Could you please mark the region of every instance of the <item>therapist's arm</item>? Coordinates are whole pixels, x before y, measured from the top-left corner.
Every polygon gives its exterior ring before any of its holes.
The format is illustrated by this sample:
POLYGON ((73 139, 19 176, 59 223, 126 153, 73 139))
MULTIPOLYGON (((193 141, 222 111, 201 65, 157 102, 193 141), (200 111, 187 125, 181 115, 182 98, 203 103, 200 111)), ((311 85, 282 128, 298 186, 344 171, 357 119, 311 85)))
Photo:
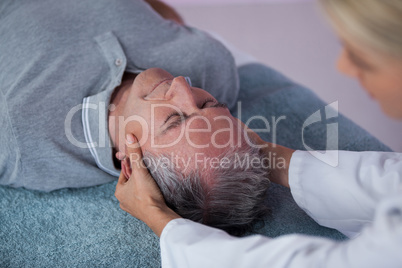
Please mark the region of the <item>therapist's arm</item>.
POLYGON ((240 238, 231 236, 220 230, 182 219, 172 220, 163 230, 160 242, 162 263, 162 267, 185 267, 200 268, 207 267, 211 268, 234 267, 259 267, 282 268, 318 267, 337 268, 383 267, 392 268, 401 267, 402 261, 402 197, 398 196, 384 201, 377 208, 374 222, 364 230, 360 236, 352 240, 341 242, 337 242, 329 239, 296 234, 283 236, 276 238, 271 238, 259 235, 240 238))
POLYGON ((162 267, 273 267, 346 267, 399 267, 402 263, 402 205, 402 154, 371 152, 360 153, 354 152, 322 152, 321 159, 317 159, 308 152, 293 151, 283 147, 274 147, 269 143, 265 153, 276 151, 277 155, 287 159, 285 168, 276 170, 276 182, 290 188, 295 199, 302 208, 321 224, 340 230, 349 235, 361 232, 357 238, 343 242, 338 242, 327 239, 302 235, 286 235, 274 239, 258 235, 241 238, 233 237, 220 230, 182 219, 177 219, 169 222, 163 231, 160 239, 162 267), (338 167, 331 167, 327 163, 339 156, 338 167))
POLYGON ((134 136, 129 134, 127 138, 127 150, 130 160, 122 161, 122 170, 116 188, 115 195, 119 202, 122 209, 148 225, 156 235, 160 236, 167 223, 176 218, 181 218, 176 213, 167 206, 163 197, 158 187, 145 166, 142 160, 142 153, 138 143, 134 136), (126 177, 127 174, 129 178, 126 177))
MULTIPOLYGON (((290 235, 273 239, 261 236, 254 236, 243 238, 232 237, 220 230, 182 219, 166 206, 157 185, 153 181, 146 169, 141 169, 140 163, 141 155, 140 149, 129 148, 133 170, 128 180, 122 174, 116 188, 116 196, 119 200, 123 209, 146 223, 161 238, 160 243, 161 247, 162 267, 328 267, 399 267, 402 262, 402 257, 400 253, 402 249, 402 200, 400 194, 387 198, 377 207, 375 220, 357 239, 346 242, 338 243, 327 239, 310 237, 299 235, 290 235)), ((387 171, 400 177, 401 171, 397 168, 400 155, 396 154, 385 166, 387 171)), ((299 157, 305 158, 302 152, 295 152, 292 157, 298 161, 299 157)), ((294 167, 292 162, 289 171, 291 177, 294 167)), ((394 184, 388 186, 400 188, 400 184, 394 184)), ((390 178, 387 183, 395 182, 390 178)), ((136 141, 131 136, 132 144, 136 141)))
POLYGON ((361 231, 362 227, 373 221, 375 209, 380 201, 395 194, 402 189, 402 153, 376 152, 324 151, 309 152, 305 151, 295 151, 288 148, 262 141, 258 136, 251 132, 258 145, 264 145, 262 151, 267 157, 272 159, 274 164, 268 178, 273 182, 290 188, 293 197, 298 205, 320 225, 336 229, 350 237, 354 237, 361 231))
POLYGON ((321 225, 339 230, 350 238, 358 234, 364 226, 373 222, 376 208, 380 202, 389 197, 400 194, 402 189, 402 153, 375 152, 324 151, 313 154, 303 151, 296 151, 292 156, 289 171, 289 184, 292 195, 298 205, 317 222, 321 225))

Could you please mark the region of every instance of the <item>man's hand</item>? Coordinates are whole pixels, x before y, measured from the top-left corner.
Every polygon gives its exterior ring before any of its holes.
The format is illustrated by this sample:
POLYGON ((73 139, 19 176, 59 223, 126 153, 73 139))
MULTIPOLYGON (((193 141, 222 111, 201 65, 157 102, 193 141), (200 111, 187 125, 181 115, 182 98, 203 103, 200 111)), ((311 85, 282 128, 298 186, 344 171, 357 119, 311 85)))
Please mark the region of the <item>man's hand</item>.
POLYGON ((181 25, 184 25, 184 22, 180 15, 174 9, 168 5, 158 0, 145 0, 152 8, 164 18, 170 20, 174 21, 181 25))
POLYGON ((122 209, 144 222, 154 231, 156 235, 160 236, 164 227, 165 227, 170 220, 180 217, 167 206, 161 193, 156 183, 148 171, 142 159, 142 153, 137 140, 132 134, 128 134, 126 142, 127 152, 129 157, 122 161, 122 171, 116 186, 115 197, 119 200, 121 209, 122 209))

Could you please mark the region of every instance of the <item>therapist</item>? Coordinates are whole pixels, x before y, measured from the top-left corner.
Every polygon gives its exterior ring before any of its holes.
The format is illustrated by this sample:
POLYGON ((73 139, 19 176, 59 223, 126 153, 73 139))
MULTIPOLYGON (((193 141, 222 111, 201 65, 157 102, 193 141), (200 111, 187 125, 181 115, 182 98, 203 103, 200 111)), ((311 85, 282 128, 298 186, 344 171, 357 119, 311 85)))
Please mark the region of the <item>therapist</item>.
MULTIPOLYGON (((294 199, 300 207, 321 225, 336 229, 353 239, 343 242, 337 242, 328 239, 295 234, 282 236, 274 239, 258 235, 241 238, 233 237, 220 230, 202 225, 182 218, 167 207, 155 182, 145 168, 139 168, 142 164, 131 158, 133 169, 132 175, 128 180, 121 174, 116 189, 116 196, 120 202, 121 208, 147 224, 160 238, 162 267, 336 267, 402 267, 402 153, 332 151, 327 153, 319 161, 308 152, 296 151, 267 143, 266 153, 274 151, 287 160, 287 168, 272 171, 273 182, 289 187, 294 199), (339 165, 335 168, 324 163, 339 153, 339 165)), ((346 74, 356 78, 372 97, 377 100, 386 114, 397 119, 402 119, 402 0, 319 0, 343 43, 343 50, 338 63, 339 69, 346 74)), ((133 135, 127 134, 127 145, 138 143, 133 135)), ((129 148, 129 152, 140 154, 142 150, 129 148)))

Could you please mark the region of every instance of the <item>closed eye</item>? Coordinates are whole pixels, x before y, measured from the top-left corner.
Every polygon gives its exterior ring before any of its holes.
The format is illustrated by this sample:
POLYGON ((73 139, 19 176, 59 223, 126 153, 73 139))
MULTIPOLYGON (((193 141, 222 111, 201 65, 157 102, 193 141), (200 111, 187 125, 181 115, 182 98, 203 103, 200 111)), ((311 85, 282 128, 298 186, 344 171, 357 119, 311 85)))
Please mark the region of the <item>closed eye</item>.
POLYGON ((203 105, 202 104, 201 109, 206 108, 207 104, 210 103, 215 103, 217 102, 213 99, 211 98, 207 98, 209 99, 204 100, 203 105))
POLYGON ((228 108, 226 104, 224 103, 217 102, 215 99, 209 98, 210 99, 206 99, 201 107, 201 109, 208 108, 228 108), (207 106, 209 103, 213 103, 213 105, 211 105, 207 107, 207 106))
POLYGON ((170 118, 177 116, 175 117, 179 117, 183 116, 181 115, 177 112, 172 112, 172 113, 168 115, 168 116, 164 122, 165 125, 169 120, 170 119, 172 119, 170 118))
POLYGON ((228 108, 227 104, 223 103, 219 103, 219 102, 211 106, 213 108, 223 108, 228 109, 228 108))
POLYGON ((180 126, 185 119, 181 117, 178 117, 178 118, 171 122, 168 126, 163 132, 165 133, 167 131, 176 127, 180 126))
MULTIPOLYGON (((179 126, 186 120, 198 114, 194 113, 188 116, 189 115, 175 111, 170 114, 167 117, 164 122, 162 126, 168 123, 169 121, 169 123, 165 130, 163 130, 162 134, 164 134, 169 130, 175 128, 179 126)), ((221 108, 228 109, 227 104, 218 102, 214 99, 210 98, 204 101, 201 107, 201 109, 208 108, 221 108), (209 103, 213 103, 213 105, 208 105, 209 103)))
POLYGON ((182 113, 179 113, 176 111, 168 115, 168 116, 163 124, 164 125, 170 121, 170 122, 167 127, 163 132, 164 133, 170 129, 177 127, 188 117, 186 115, 182 113))

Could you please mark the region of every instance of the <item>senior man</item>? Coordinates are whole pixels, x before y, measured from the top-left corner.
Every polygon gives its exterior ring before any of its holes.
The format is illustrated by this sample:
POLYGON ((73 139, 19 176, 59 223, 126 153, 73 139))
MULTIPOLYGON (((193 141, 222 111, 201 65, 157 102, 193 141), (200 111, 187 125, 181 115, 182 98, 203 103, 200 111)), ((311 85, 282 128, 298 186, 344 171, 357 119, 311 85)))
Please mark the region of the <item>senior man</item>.
POLYGON ((153 171, 171 205, 183 216, 237 233, 247 231, 256 220, 268 212, 263 202, 266 197, 268 184, 267 169, 261 168, 250 169, 243 165, 223 169, 210 167, 208 159, 238 158, 242 163, 251 157, 259 159, 259 154, 248 145, 244 136, 237 131, 239 123, 230 113, 228 107, 233 107, 238 95, 238 83, 237 70, 232 55, 223 45, 201 31, 180 25, 180 19, 172 10, 151 1, 152 7, 143 1, 72 1, 55 3, 42 0, 34 4, 21 1, 3 2, 0 29, 1 36, 7 37, 0 45, 2 59, 0 63, 1 97, 1 129, 0 184, 46 191, 69 187, 83 187, 97 185, 114 180, 120 173, 120 164, 113 155, 124 154, 124 134, 126 130, 132 131, 144 142, 143 147, 154 166, 153 171), (173 158, 186 165, 170 165, 165 169, 156 163, 162 158, 173 158), (183 128, 179 127, 184 121, 190 127, 183 136, 179 134, 183 128), (151 8, 157 8, 160 13, 174 21, 164 19, 151 8), (212 185, 215 190, 213 195, 208 193, 212 185))
MULTIPOLYGON (((108 111, 114 110, 109 104, 114 92, 137 74, 151 67, 160 67, 175 75, 189 76, 194 86, 204 88, 221 101, 233 107, 238 94, 237 72, 232 55, 225 47, 204 33, 173 21, 163 19, 147 2, 130 0, 108 1, 104 0, 40 1, 7 1, 0 3, 0 33, 2 37, 0 63, 0 142, 1 146, 0 165, 0 184, 47 191, 68 187, 83 187, 97 185, 114 180, 120 171, 113 161, 113 152, 108 130, 108 111)), ((172 13, 164 8, 162 14, 172 18, 172 13)), ((154 7, 159 8, 155 1, 150 1, 154 7)))
MULTIPOLYGON (((109 114, 109 131, 118 156, 126 154, 125 145, 125 132, 135 133, 145 154, 148 168, 158 183, 169 205, 182 216, 200 222, 223 229, 233 234, 241 234, 249 230, 255 222, 268 212, 265 201, 269 184, 268 174, 271 162, 260 154, 243 130, 243 124, 231 114, 227 106, 219 102, 205 90, 190 86, 184 77, 174 77, 166 71, 158 68, 151 68, 141 73, 131 82, 123 83, 112 97, 111 103, 114 108, 109 114)), ((121 169, 128 179, 131 173, 127 157, 121 169)))

